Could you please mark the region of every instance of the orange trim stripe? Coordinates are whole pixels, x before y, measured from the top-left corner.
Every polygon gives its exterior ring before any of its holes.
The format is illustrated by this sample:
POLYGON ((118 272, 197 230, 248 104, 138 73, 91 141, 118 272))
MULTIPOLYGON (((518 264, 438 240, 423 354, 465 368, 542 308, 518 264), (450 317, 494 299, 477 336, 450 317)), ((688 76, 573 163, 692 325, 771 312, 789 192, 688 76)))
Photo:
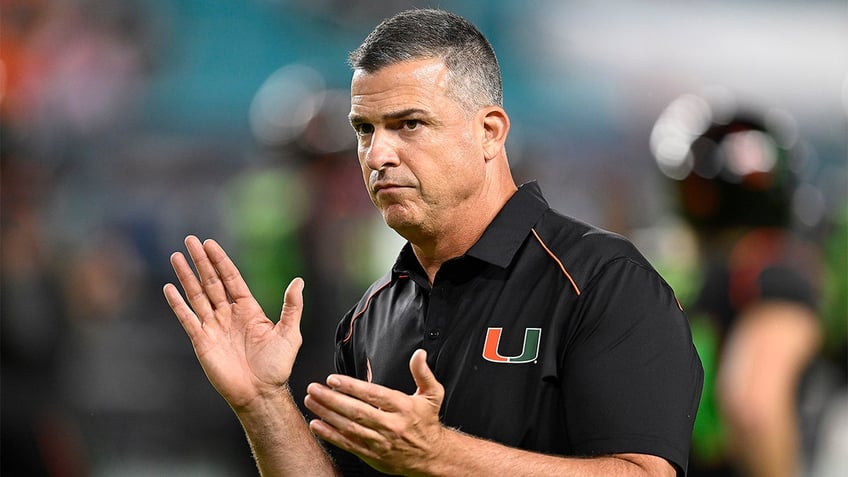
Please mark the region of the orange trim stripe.
POLYGON ((363 315, 368 308, 370 304, 371 299, 378 293, 390 284, 391 284, 391 278, 388 281, 380 286, 373 292, 369 295, 366 301, 365 305, 362 310, 352 317, 350 324, 349 332, 343 340, 342 343, 347 343, 351 339, 353 332, 353 327, 356 320, 363 315))
POLYGON ((571 284, 576 294, 579 296, 581 292, 575 282, 562 263, 546 245, 540 237, 534 228, 530 228, 535 237, 542 247, 548 254, 558 265, 561 270, 565 276, 571 284))

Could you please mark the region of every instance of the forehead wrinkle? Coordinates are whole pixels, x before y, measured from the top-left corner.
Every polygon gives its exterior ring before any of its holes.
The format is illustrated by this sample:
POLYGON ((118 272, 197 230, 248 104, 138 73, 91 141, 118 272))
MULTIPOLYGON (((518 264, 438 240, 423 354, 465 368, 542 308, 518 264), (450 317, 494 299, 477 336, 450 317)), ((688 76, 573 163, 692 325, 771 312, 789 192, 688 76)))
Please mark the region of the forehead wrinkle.
POLYGON ((414 115, 424 116, 428 120, 434 120, 434 109, 443 98, 455 103, 456 99, 450 94, 449 87, 453 77, 444 62, 435 58, 425 58, 390 65, 370 73, 360 69, 354 71, 351 86, 351 110, 347 117, 352 125, 402 119, 414 115))

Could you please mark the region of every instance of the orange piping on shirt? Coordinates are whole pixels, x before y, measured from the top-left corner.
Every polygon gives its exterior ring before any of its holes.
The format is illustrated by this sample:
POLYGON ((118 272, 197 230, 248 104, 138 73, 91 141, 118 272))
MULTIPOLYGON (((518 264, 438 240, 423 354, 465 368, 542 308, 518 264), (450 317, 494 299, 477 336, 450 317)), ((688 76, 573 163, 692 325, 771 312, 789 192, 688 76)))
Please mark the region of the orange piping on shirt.
POLYGON ((561 270, 565 276, 569 281, 578 296, 581 294, 580 290, 573 279, 568 272, 562 263, 546 245, 540 237, 534 228, 530 228, 533 234, 542 247, 548 254, 558 265, 561 270))
POLYGON ((352 317, 348 334, 345 337, 342 342, 347 343, 351 339, 353 332, 353 327, 356 320, 363 315, 368 308, 371 300, 374 296, 391 283, 391 279, 385 283, 381 285, 376 289, 369 295, 363 308, 357 314, 352 317))

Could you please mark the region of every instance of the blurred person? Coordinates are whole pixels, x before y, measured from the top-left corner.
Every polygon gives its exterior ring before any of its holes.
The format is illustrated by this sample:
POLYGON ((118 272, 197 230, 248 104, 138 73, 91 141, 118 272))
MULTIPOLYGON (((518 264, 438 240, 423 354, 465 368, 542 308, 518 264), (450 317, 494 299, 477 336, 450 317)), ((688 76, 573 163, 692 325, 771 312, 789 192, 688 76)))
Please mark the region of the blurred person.
POLYGON ((350 56, 352 70, 350 122, 357 135, 360 164, 369 195, 388 225, 407 240, 392 270, 375 282, 337 326, 336 374, 309 386, 304 405, 318 417, 306 423, 287 386, 302 339, 298 328, 303 310, 304 281, 296 277, 287 287, 280 319, 275 325, 262 311, 232 261, 215 241, 188 236, 185 243, 198 275, 181 252, 170 257, 186 298, 170 283, 163 288, 167 300, 189 337, 209 379, 235 412, 246 432, 262 475, 597 475, 682 475, 686 472, 689 441, 703 375, 686 320, 670 288, 628 240, 552 211, 535 182, 516 187, 504 149, 511 122, 502 105, 501 77, 492 46, 474 26, 458 16, 439 10, 410 10, 383 21, 350 56))
POLYGON ((672 179, 678 210, 694 232, 700 256, 696 276, 689 278, 700 284, 691 303, 684 303, 705 368, 704 392, 693 437, 691 475, 773 477, 801 475, 804 466, 804 439, 800 418, 802 380, 816 358, 822 343, 819 309, 820 252, 813 242, 793 231, 793 197, 799 182, 799 162, 791 138, 762 114, 746 111, 726 102, 712 101, 693 95, 684 95, 666 108, 652 131, 651 145, 661 170, 672 179))
MULTIPOLYGON (((4 33, 0 46, 0 68, 6 81, 0 87, 0 114, 7 121, 45 142, 66 141, 71 138, 100 138, 132 120, 144 90, 148 76, 155 65, 157 29, 153 6, 134 0, 115 2, 104 0, 70 0, 55 2, 36 0, 14 0, 3 3, 4 13, 0 18, 4 33)), ((61 147, 55 155, 60 156, 61 147)))
MULTIPOLYGON (((172 130, 164 142, 152 131, 139 131, 147 89, 159 63, 168 6, 159 2, 94 0, 4 0, 0 9, 0 104, 2 165, 0 303, 0 352, 2 356, 2 427, 0 472, 3 476, 78 475, 244 475, 254 468, 239 425, 219 412, 224 405, 196 370, 195 359, 175 332, 179 324, 140 318, 169 312, 159 293, 163 263, 148 261, 157 254, 157 239, 169 214, 180 213, 179 193, 208 185, 209 177, 170 188, 161 181, 163 169, 178 177, 187 161, 176 154, 211 156, 177 149, 190 141, 172 130), (168 212, 151 219, 158 196, 171 198, 168 212), (191 396, 191 413, 174 403, 183 402, 191 396)), ((197 223, 214 213, 210 206, 190 216, 197 223)))

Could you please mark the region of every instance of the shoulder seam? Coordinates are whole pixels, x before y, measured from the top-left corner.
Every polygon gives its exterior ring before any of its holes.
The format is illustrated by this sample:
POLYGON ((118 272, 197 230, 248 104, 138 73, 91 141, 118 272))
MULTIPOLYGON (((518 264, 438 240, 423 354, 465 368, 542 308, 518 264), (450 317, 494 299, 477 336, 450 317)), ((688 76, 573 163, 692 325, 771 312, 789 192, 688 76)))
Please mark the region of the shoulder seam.
POLYGON ((624 261, 656 276, 662 284, 663 288, 667 289, 675 301, 677 307, 680 311, 684 311, 683 306, 678 299, 674 290, 667 282, 661 274, 648 263, 648 264, 636 260, 632 257, 626 256, 619 256, 613 258, 603 265, 599 271, 592 278, 589 282, 592 282, 599 276, 605 273, 610 266, 620 261, 624 261))
POLYGON ((363 315, 368 308, 373 297, 377 295, 381 291, 393 282, 390 277, 386 282, 377 287, 367 298, 365 304, 362 309, 354 315, 351 319, 347 335, 343 338, 342 343, 347 343, 351 338, 353 334, 354 323, 363 315))
POLYGON ((538 242, 541 246, 546 252, 549 256, 558 266, 564 275, 570 283, 575 292, 577 296, 581 296, 581 291, 568 271, 561 261, 550 249, 541 238, 535 229, 536 228, 531 228, 531 231, 538 242))

